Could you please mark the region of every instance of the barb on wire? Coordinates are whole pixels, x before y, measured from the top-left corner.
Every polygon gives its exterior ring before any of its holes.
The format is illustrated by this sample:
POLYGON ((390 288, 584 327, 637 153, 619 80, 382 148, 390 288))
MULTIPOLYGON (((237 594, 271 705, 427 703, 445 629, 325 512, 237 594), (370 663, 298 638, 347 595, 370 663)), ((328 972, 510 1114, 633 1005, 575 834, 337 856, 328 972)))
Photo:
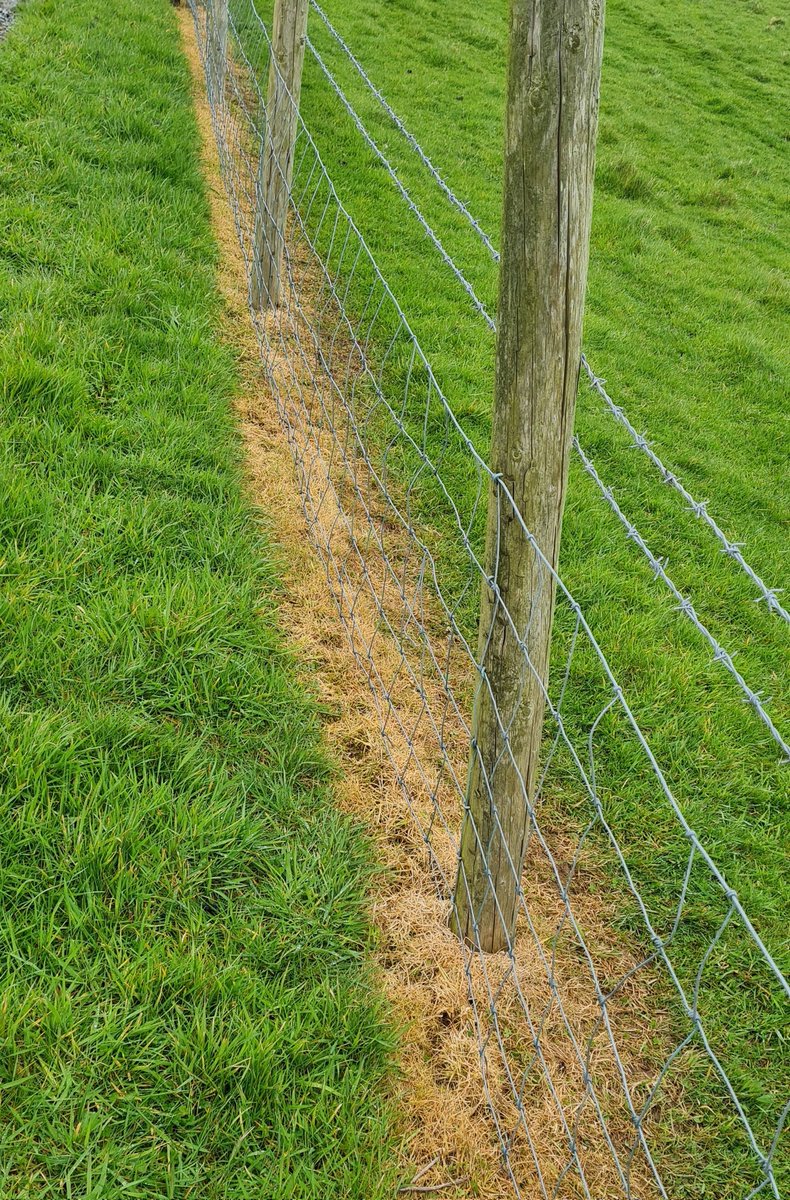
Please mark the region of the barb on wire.
POLYGON ((605 381, 596 375, 584 354, 581 361, 591 387, 600 397, 609 412, 628 432, 634 445, 644 454, 659 472, 663 482, 682 496, 690 510, 711 530, 722 546, 722 552, 735 561, 758 589, 769 609, 790 623, 790 614, 780 603, 776 589, 769 588, 745 559, 738 544, 729 540, 713 517, 708 513, 706 503, 696 500, 679 479, 659 458, 644 435, 639 434, 622 407, 613 401, 606 390, 605 381))
POLYGON ((591 477, 609 506, 626 530, 626 536, 637 545, 649 562, 656 577, 661 579, 678 603, 678 608, 691 622, 708 643, 713 651, 713 661, 722 664, 735 680, 743 693, 746 701, 765 725, 786 759, 790 762, 790 748, 779 732, 767 711, 759 694, 751 689, 736 667, 730 654, 720 644, 698 616, 692 602, 682 594, 666 571, 666 561, 655 556, 636 527, 623 513, 610 488, 603 483, 594 465, 581 447, 578 438, 573 436, 573 446, 581 460, 587 474, 591 477))
MULTIPOLYGON (((495 712, 503 751, 486 775, 498 835, 503 831, 495 800, 500 773, 510 775, 529 819, 524 875, 508 853, 500 868, 511 873, 519 908, 516 938, 503 954, 483 954, 478 940, 459 947, 484 1100, 515 1197, 625 1197, 674 1196, 675 1149, 707 1120, 705 1150, 737 1199, 782 1195, 778 1143, 787 1112, 766 1090, 756 1106, 744 1068, 721 1029, 736 975, 764 1019, 790 997, 790 985, 674 795, 580 606, 541 552, 502 479, 492 474, 452 412, 404 313, 338 195, 303 119, 294 111, 293 173, 278 306, 263 311, 251 302, 251 316, 282 425, 293 453, 304 513, 355 662, 369 683, 385 751, 421 854, 420 866, 449 911, 455 903, 461 821, 466 806, 472 698, 490 685, 481 667, 474 627, 478 596, 485 583, 502 604, 497 564, 491 575, 482 552, 489 492, 493 492, 500 521, 515 522, 532 557, 533 577, 555 594, 557 666, 541 693, 548 717, 539 780, 529 788, 507 744, 516 712, 495 712), (651 837, 624 812, 624 795, 651 821, 651 837), (441 545, 430 528, 443 528, 441 545)), ((212 4, 189 0, 203 58, 220 162, 250 283, 260 271, 260 213, 267 204, 259 167, 273 140, 262 83, 273 69, 292 104, 254 0, 231 0, 226 61, 217 68, 212 4)), ((502 627, 520 653, 523 704, 536 669, 526 650, 525 632, 505 609, 502 627)), ((666 568, 641 544, 658 574, 666 568)), ((481 851, 491 835, 474 829, 481 851)), ((418 1174, 411 1186, 429 1189, 418 1174)))
MULTIPOLYGON (((781 605, 777 589, 768 586, 746 560, 739 544, 727 538, 720 526, 708 512, 706 504, 695 499, 672 470, 666 467, 644 436, 638 433, 622 407, 614 403, 606 391, 604 382, 592 369, 584 354, 581 361, 591 387, 600 397, 610 415, 628 431, 634 445, 643 452, 660 474, 662 481, 681 495, 690 509, 710 530, 721 544, 723 552, 737 564, 757 588, 770 611, 790 623, 790 613, 781 605)), ((370 78, 363 66, 316 0, 310 0, 311 5, 334 40, 351 63, 360 78, 420 160, 446 198, 462 215, 486 248, 493 261, 499 262, 499 254, 490 237, 462 200, 453 192, 416 138, 370 78)), ((436 239, 434 243, 456 276, 465 282, 458 267, 436 239)), ((417 207, 408 197, 406 202, 422 224, 427 223, 417 207)), ((322 63, 322 69, 340 96, 339 85, 331 78, 328 68, 322 63)), ((356 120, 357 127, 365 138, 371 142, 360 120, 356 120)), ((494 328, 494 321, 483 311, 490 328, 494 328)), ((346 107, 351 109, 345 98, 341 96, 346 107)))

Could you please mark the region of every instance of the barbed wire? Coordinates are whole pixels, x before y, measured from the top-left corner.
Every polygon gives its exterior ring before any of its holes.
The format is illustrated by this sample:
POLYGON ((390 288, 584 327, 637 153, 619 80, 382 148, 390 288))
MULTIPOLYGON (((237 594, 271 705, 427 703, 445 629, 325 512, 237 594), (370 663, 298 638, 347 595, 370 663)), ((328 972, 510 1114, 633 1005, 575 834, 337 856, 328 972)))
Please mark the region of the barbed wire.
POLYGON ((372 81, 359 61, 327 16, 316 0, 310 0, 311 7, 317 14, 335 41, 349 60, 367 88, 419 158, 449 202, 464 216, 470 226, 487 249, 493 261, 499 262, 499 254, 489 236, 465 204, 448 185, 418 141, 405 125, 384 96, 372 81))
POLYGON ((707 512, 707 502, 696 500, 672 471, 665 466, 644 435, 640 434, 630 421, 622 406, 614 403, 606 390, 605 380, 595 374, 586 357, 582 355, 581 362, 591 387, 600 397, 613 417, 627 430, 633 443, 650 461, 660 474, 662 481, 681 495, 694 515, 705 523, 722 545, 722 551, 737 563, 758 589, 769 609, 790 623, 790 615, 779 602, 777 590, 769 588, 745 559, 738 544, 729 540, 714 518, 707 512))
POLYGON ((774 724, 765 707, 765 703, 757 693, 752 690, 735 666, 731 655, 721 645, 699 617, 690 599, 682 594, 668 574, 666 568, 666 560, 655 556, 637 528, 623 513, 611 489, 601 479, 594 465, 580 445, 578 438, 574 434, 573 445, 580 458, 584 469, 594 482, 618 520, 625 528, 627 538, 636 544, 647 559, 656 578, 661 579, 676 600, 678 609, 686 616, 710 646, 714 653, 713 660, 722 664, 735 680, 743 693, 747 702, 765 725, 786 759, 790 762, 790 748, 774 724))
MULTIPOLYGON (((721 544, 724 553, 736 563, 758 589, 769 609, 790 624, 790 613, 779 602, 777 589, 769 587, 743 556, 740 545, 728 539, 717 522, 707 511, 707 502, 696 500, 673 471, 666 467, 645 437, 636 430, 621 405, 614 404, 605 389, 605 381, 595 374, 586 357, 582 355, 582 364, 592 389, 599 395, 607 410, 629 434, 634 445, 643 452, 660 474, 662 481, 681 495, 694 515, 706 525, 721 544)), ((449 186, 413 134, 370 78, 359 60, 334 26, 316 0, 310 0, 311 7, 317 13, 330 35, 351 63, 367 88, 423 164, 449 202, 459 211, 486 248, 493 262, 499 263, 499 254, 491 238, 465 204, 449 186)), ((326 77, 349 111, 352 105, 322 59, 320 65, 326 77)), ((441 247, 440 252, 469 294, 471 288, 450 255, 441 247)), ((425 219, 409 196, 408 205, 422 223, 425 219)), ((368 135, 358 115, 354 114, 355 123, 368 141, 368 135)), ((495 323, 486 310, 481 310, 490 328, 495 328, 495 323)), ((394 168, 387 164, 394 176, 394 168)), ((376 148, 377 156, 383 159, 376 148)))
MULTIPOLYGON (((765 1022, 790 996, 790 987, 726 879, 683 813, 580 606, 546 559, 501 478, 493 475, 454 415, 405 316, 337 193, 302 117, 297 114, 293 163, 289 202, 279 305, 250 309, 262 357, 294 459, 304 512, 354 658, 370 684, 382 741, 437 893, 454 914, 471 884, 459 856, 462 821, 469 821, 484 857, 495 836, 516 890, 519 919, 501 954, 484 953, 476 924, 470 942, 459 941, 484 1092, 506 1173, 517 1197, 670 1197, 701 1123, 722 1119, 705 1151, 734 1197, 781 1196, 777 1150, 788 1107, 763 1084, 759 1104, 720 1019, 734 974, 765 1022), (558 665, 546 686, 527 649, 535 613, 518 620, 503 601, 498 561, 490 574, 484 559, 481 528, 491 501, 500 526, 515 523, 530 554, 536 595, 550 588, 556 597, 555 638, 558 665), (511 749, 484 763, 472 738, 471 706, 483 695, 493 702, 504 748, 523 708, 540 700, 546 708, 546 735, 539 776, 529 788, 511 749), (498 711, 467 614, 484 586, 489 588, 522 667, 520 691, 509 711, 498 711), (511 853, 496 799, 507 777, 529 817, 523 863, 511 853), (491 796, 492 831, 476 827, 468 805, 467 764, 476 760, 491 796), (660 844, 652 858, 641 826, 623 813, 622 795, 634 796, 660 844)), ((270 128, 278 104, 294 106, 254 0, 232 0, 226 48, 216 35, 212 2, 191 0, 219 154, 250 284, 261 275, 262 177, 274 148, 270 128), (272 71, 278 86, 265 96, 260 85, 272 71)))
POLYGON ((485 321, 491 330, 495 330, 495 322, 476 293, 472 285, 444 247, 440 239, 400 179, 395 169, 383 153, 374 139, 367 129, 337 80, 325 63, 308 36, 306 45, 333 90, 346 110, 363 139, 389 175, 408 207, 428 236, 444 262, 450 269, 470 299, 475 310, 485 321))

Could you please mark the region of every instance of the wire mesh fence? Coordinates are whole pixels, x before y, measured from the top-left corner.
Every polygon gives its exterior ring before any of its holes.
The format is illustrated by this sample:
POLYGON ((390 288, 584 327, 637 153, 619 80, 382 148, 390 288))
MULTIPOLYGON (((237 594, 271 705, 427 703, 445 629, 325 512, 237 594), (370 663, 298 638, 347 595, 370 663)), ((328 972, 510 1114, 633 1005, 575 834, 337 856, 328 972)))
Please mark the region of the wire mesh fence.
POLYGON ((265 245, 269 219, 263 164, 271 161, 271 129, 282 107, 296 108, 271 51, 270 32, 252 0, 231 0, 227 20, 215 0, 191 0, 223 174, 249 276, 251 313, 267 374, 296 463, 304 510, 355 659, 369 682, 380 720, 381 736, 413 824, 413 853, 423 855, 451 919, 463 909, 467 938, 461 941, 484 1094, 511 1186, 518 1197, 777 1196, 790 1181, 779 1143, 790 1102, 760 1078, 760 1063, 782 1051, 781 1029, 790 988, 736 895, 686 820, 581 609, 540 551, 501 478, 493 475, 458 423, 405 316, 344 206, 298 113, 292 159, 280 180, 290 191, 283 245, 265 245), (485 560, 487 512, 494 513, 494 546, 505 524, 521 528, 532 599, 521 616, 503 604, 501 562, 485 560), (493 637, 515 648, 520 666, 507 710, 501 712, 482 664, 493 637), (483 953, 461 833, 490 886, 485 903, 500 927, 501 952, 483 953), (546 710, 540 766, 524 777, 523 714, 539 703, 546 710), (548 687, 529 650, 547 595, 553 608, 554 635, 548 687), (528 819, 525 841, 516 847, 499 814, 497 796, 515 797, 528 819), (494 747, 482 753, 472 735, 474 707, 487 706, 495 729, 494 747), (513 934, 490 881, 508 874, 519 914, 513 934), (283 263, 278 305, 268 306, 263 275, 266 253, 283 263), (473 780, 490 798, 490 821, 477 825, 468 801, 473 780), (481 591, 491 619, 478 632, 481 591))
MULTIPOLYGON (((581 365, 593 391, 599 396, 606 410, 628 433, 634 446, 640 450, 658 471, 663 482, 682 496, 691 511, 709 530, 720 544, 723 552, 748 576, 771 612, 790 623, 790 614, 780 603, 776 589, 768 586, 743 556, 740 546, 726 536, 716 520, 707 512, 707 502, 696 500, 673 471, 662 462, 646 438, 636 430, 621 405, 616 404, 607 393, 604 381, 595 374, 586 357, 582 354, 581 365)), ((332 41, 352 66, 355 73, 408 147, 416 154, 439 191, 449 204, 462 214, 468 226, 482 243, 492 260, 497 264, 500 257, 492 239, 462 200, 451 189, 415 137, 370 78, 361 63, 316 0, 309 0, 311 11, 315 13, 332 41)), ((309 37, 307 47, 325 78, 377 160, 383 167, 444 261, 469 297, 475 310, 491 330, 495 329, 495 323, 459 266, 441 243, 431 226, 398 177, 398 173, 369 132, 341 84, 309 37)))
MULTIPOLYGON (((790 747, 773 720, 761 690, 750 686, 735 666, 734 655, 723 646, 697 614, 689 598, 680 592, 633 522, 612 503, 612 492, 590 460, 578 435, 572 445, 590 479, 626 531, 628 538, 646 556, 657 578, 678 602, 679 611, 692 623, 714 652, 713 661, 728 673, 742 693, 753 714, 761 721, 786 760, 790 761, 790 747)), ((417 222, 489 334, 496 330, 496 323, 460 265, 442 241, 382 148, 381 134, 374 138, 344 87, 310 37, 306 37, 306 47, 324 79, 373 158, 385 172, 407 213, 417 222)), ((717 521, 708 514, 706 503, 696 500, 676 475, 665 466, 645 437, 637 432, 621 406, 614 403, 584 355, 580 361, 593 393, 599 397, 606 411, 629 434, 633 446, 640 450, 660 474, 662 482, 682 497, 691 511, 717 540, 722 550, 752 582, 759 594, 754 598, 766 603, 769 611, 787 622, 790 616, 780 603, 776 589, 770 588, 745 559, 738 544, 727 538, 717 521)), ((483 244, 491 260, 498 264, 499 255, 492 240, 460 198, 451 190, 417 141, 367 74, 362 65, 316 0, 310 0, 310 7, 353 70, 408 148, 416 154, 444 200, 462 214, 466 224, 483 244)))

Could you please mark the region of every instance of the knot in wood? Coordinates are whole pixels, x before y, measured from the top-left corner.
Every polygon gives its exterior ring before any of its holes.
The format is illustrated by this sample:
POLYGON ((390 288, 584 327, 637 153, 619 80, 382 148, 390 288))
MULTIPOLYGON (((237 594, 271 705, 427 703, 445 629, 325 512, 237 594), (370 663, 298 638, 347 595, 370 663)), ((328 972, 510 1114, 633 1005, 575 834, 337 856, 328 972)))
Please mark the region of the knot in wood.
POLYGON ((567 37, 567 47, 571 52, 575 52, 579 49, 582 40, 580 27, 575 25, 568 30, 567 37))

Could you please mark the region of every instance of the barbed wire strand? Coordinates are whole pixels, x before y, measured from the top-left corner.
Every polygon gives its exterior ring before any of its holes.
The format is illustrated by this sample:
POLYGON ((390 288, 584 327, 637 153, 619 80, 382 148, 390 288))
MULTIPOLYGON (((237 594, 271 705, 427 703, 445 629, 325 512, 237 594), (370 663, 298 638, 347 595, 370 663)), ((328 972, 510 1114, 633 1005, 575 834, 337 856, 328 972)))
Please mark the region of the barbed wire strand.
MULTIPOLYGON (((608 411, 629 434, 634 445, 643 452, 660 474, 662 481, 681 495, 694 515, 705 524, 721 544, 723 552, 737 564, 753 583, 771 611, 790 624, 790 613, 779 602, 777 589, 769 587, 743 556, 740 545, 728 539, 717 522, 707 511, 707 502, 696 500, 673 471, 666 467, 645 437, 636 430, 621 405, 615 404, 605 390, 605 381, 594 372, 586 356, 582 355, 581 361, 591 387, 599 396, 608 411)), ((485 246, 494 262, 499 262, 499 254, 490 237, 465 204, 449 186, 415 137, 370 78, 359 60, 332 23, 316 0, 310 0, 311 5, 332 37, 352 64, 360 78, 426 168, 446 198, 465 218, 470 226, 485 246)), ((331 84, 339 93, 339 86, 332 76, 331 84)), ((462 274, 453 262, 452 266, 457 277, 462 274)), ((322 64, 325 75, 330 78, 329 68, 322 64)), ((496 327, 492 319, 488 320, 490 328, 496 327)))
POLYGON ((451 204, 461 213, 488 251, 493 261, 499 262, 499 254, 489 236, 465 204, 448 185, 418 141, 369 77, 361 63, 336 29, 316 0, 310 0, 311 6, 348 59, 368 89, 418 157, 451 204))
POLYGON ((644 435, 640 434, 629 419, 622 406, 615 403, 606 391, 605 380, 595 374, 586 357, 582 355, 581 362, 591 387, 601 398, 609 412, 628 432, 634 445, 647 457, 660 474, 662 481, 681 495, 694 515, 703 521, 722 545, 722 552, 735 561, 760 592, 769 609, 790 623, 790 614, 779 601, 776 589, 769 588, 745 559, 738 544, 729 540, 717 522, 707 511, 707 502, 696 500, 672 471, 665 466, 644 435))
POLYGON ((685 615, 708 643, 714 652, 713 661, 722 664, 735 680, 743 693, 747 702, 767 728, 786 760, 790 761, 790 748, 777 729, 768 713, 760 696, 751 689, 735 666, 731 655, 720 644, 704 623, 700 620, 690 599, 682 594, 666 571, 666 561, 655 556, 636 527, 623 513, 611 489, 601 479, 594 465, 580 445, 578 438, 574 435, 573 446, 580 458, 585 471, 592 479, 611 510, 625 529, 627 538, 635 543, 646 557, 656 578, 661 579, 676 600, 678 609, 685 615))
MULTIPOLYGON (((542 554, 503 481, 491 473, 448 405, 423 352, 355 223, 344 209, 303 119, 296 112, 297 140, 279 307, 264 313, 251 304, 252 321, 300 482, 303 509, 355 659, 370 685, 386 754, 440 896, 452 907, 461 813, 468 810, 464 764, 449 751, 457 742, 470 751, 470 683, 494 698, 462 610, 484 584, 492 589, 523 663, 522 683, 537 681, 546 709, 546 751, 534 796, 518 772, 521 801, 528 816, 529 890, 522 885, 521 864, 512 860, 497 804, 497 772, 512 750, 485 774, 493 821, 489 838, 472 828, 483 853, 496 833, 516 889, 522 931, 502 955, 484 955, 476 929, 472 946, 459 942, 485 1098, 515 1196, 604 1195, 644 1199, 648 1186, 665 1198, 672 1165, 654 1152, 652 1120, 661 1119, 658 1099, 671 1077, 688 1075, 687 1052, 705 1055, 751 1161, 743 1194, 781 1196, 774 1166, 786 1110, 755 1128, 741 1078, 708 1033, 711 1007, 722 993, 708 994, 709 977, 727 938, 727 954, 747 953, 755 1006, 790 987, 720 870, 683 814, 578 603, 542 554), (547 688, 526 651, 529 629, 519 628, 504 604, 496 562, 492 578, 482 560, 478 527, 492 491, 500 521, 515 522, 533 555, 540 586, 556 592, 555 640, 565 664, 547 688), (674 997, 672 1039, 645 1089, 633 1080, 618 1009, 636 978, 658 970, 674 997), (639 952, 615 968, 609 955, 599 962, 582 913, 589 853, 602 854, 607 845, 620 882, 619 905, 633 901, 639 952), (652 820, 669 841, 661 846, 661 901, 616 825, 623 813, 605 798, 619 788, 608 746, 629 744, 628 784, 649 789, 652 820), (446 572, 420 519, 426 498, 447 517, 441 554, 456 553, 455 570, 446 572), (576 829, 571 853, 558 840, 544 809, 552 794, 574 798, 563 828, 576 829), (700 930, 700 912, 688 908, 701 887, 712 928, 689 957, 689 928, 700 930), (573 997, 587 987, 595 1019, 579 1026, 573 997), (469 488, 456 492, 450 467, 461 455, 469 488), (568 954, 575 965, 571 988, 566 977, 568 954), (568 1046, 559 1063, 551 1045, 568 1046), (543 903, 535 872, 549 890, 543 903), (603 1055, 612 1072, 601 1077, 603 1055), (601 1161, 611 1166, 601 1183, 601 1161)), ((226 63, 217 71, 211 4, 190 0, 203 60, 220 159, 251 287, 261 268, 257 239, 262 208, 259 163, 272 150, 268 116, 260 85, 272 62, 269 34, 252 0, 233 0, 226 63)), ((502 713, 494 706, 504 746, 517 711, 502 713)), ((726 1139, 715 1139, 708 1153, 722 1153, 726 1139)), ((469 894, 463 869, 457 887, 469 894)))
POLYGON ((495 330, 495 323, 485 306, 477 295, 472 285, 444 247, 440 239, 400 179, 396 171, 367 129, 339 83, 308 36, 305 42, 317 64, 366 143, 389 175, 410 210, 424 230, 444 262, 449 268, 470 299, 474 308, 491 330, 495 330))

